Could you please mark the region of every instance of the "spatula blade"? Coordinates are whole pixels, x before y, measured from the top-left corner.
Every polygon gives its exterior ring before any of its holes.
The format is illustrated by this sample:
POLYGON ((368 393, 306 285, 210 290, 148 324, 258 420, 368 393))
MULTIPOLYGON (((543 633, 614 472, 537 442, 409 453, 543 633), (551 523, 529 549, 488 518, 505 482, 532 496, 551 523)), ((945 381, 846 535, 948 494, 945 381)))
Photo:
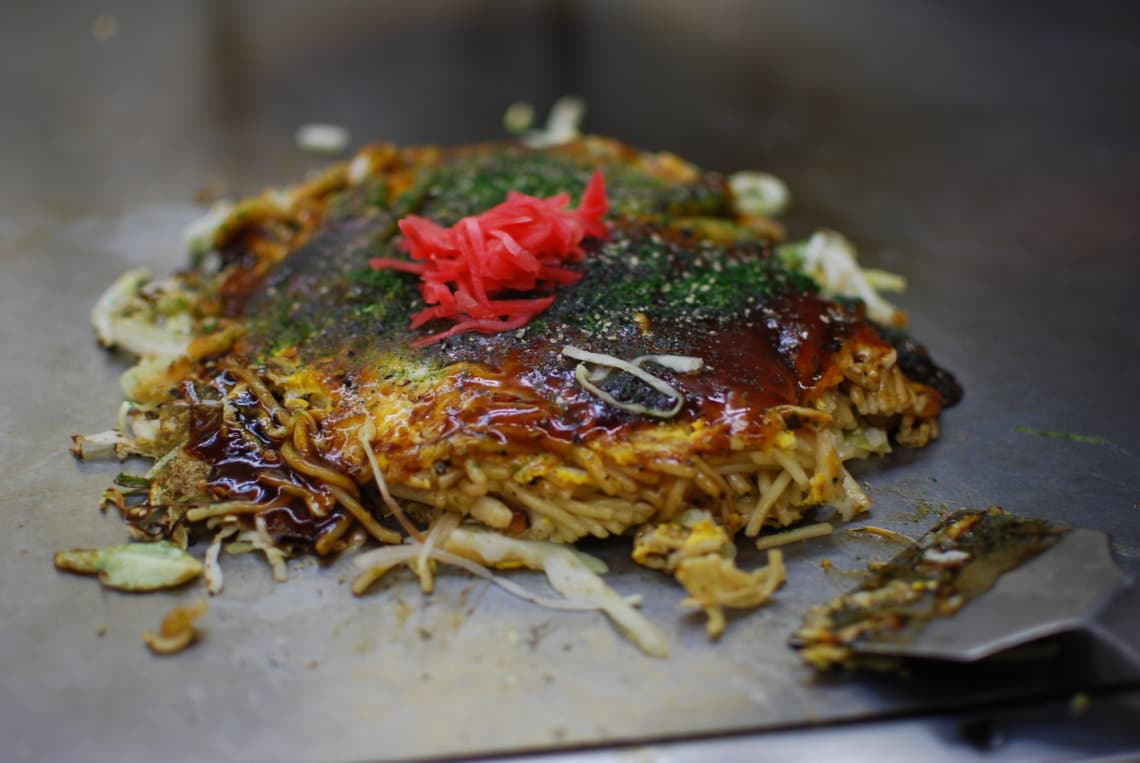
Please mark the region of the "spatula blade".
POLYGON ((1015 569, 1000 575, 991 589, 968 602, 956 613, 926 622, 912 621, 900 630, 885 632, 853 645, 859 653, 964 661, 973 661, 1044 637, 1087 628, 1105 605, 1115 597, 1128 580, 1113 561, 1107 536, 1100 532, 1078 529, 1069 532, 1051 548, 1015 569))
POLYGON ((921 658, 965 662, 974 661, 1041 638, 1070 631, 1088 631, 1140 669, 1140 591, 1115 564, 1106 534, 1084 529, 1069 530, 1043 520, 1016 516, 995 507, 984 510, 964 509, 947 517, 909 549, 871 571, 867 580, 854 590, 810 611, 791 641, 807 661, 823 669, 848 663, 857 655, 897 658, 921 658))

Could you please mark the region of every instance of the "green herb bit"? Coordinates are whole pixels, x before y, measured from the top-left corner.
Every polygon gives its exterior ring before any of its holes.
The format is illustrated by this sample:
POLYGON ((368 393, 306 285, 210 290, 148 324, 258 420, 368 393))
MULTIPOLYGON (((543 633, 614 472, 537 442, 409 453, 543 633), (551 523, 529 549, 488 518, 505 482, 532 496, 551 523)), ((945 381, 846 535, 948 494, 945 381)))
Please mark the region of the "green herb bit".
POLYGON ((1034 428, 1018 425, 1013 428, 1016 432, 1054 439, 1087 444, 1099 445, 1104 444, 1104 438, 1097 436, 1090 436, 1058 431, 1034 428))
POLYGON ((115 484, 122 487, 134 489, 149 489, 152 483, 152 479, 139 475, 135 475, 124 473, 119 473, 114 479, 115 484))

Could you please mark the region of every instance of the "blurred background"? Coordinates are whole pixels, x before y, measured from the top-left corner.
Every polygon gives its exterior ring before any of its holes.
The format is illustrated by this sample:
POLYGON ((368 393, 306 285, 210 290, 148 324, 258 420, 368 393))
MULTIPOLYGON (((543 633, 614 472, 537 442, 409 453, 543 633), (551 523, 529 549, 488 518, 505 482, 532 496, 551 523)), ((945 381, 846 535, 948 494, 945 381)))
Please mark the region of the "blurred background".
MULTIPOLYGON (((1010 200, 1012 170, 1038 162, 1053 165, 1057 195, 1092 180, 1110 198, 1134 188, 1137 170, 1133 138, 1138 117, 1135 5, 1103 3, 767 2, 571 2, 567 0, 378 2, 263 0, 160 2, 6 2, 0 80, 4 101, 0 131, 10 162, 3 185, 7 202, 109 206, 116 200, 175 200, 178 194, 210 185, 244 193, 288 179, 313 162, 293 152, 293 132, 303 122, 329 122, 349 127, 355 145, 374 140, 451 143, 501 138, 501 116, 508 103, 528 100, 542 113, 560 94, 581 94, 590 106, 585 127, 652 149, 667 147, 718 170, 758 164, 793 177, 799 201, 857 203, 869 176, 901 197, 955 203, 961 216, 1010 200), (939 189, 967 185, 970 195, 939 189)), ((1067 202, 1053 195, 1036 212, 1061 214, 1067 202)), ((892 227, 897 230, 923 209, 908 209, 892 227)))

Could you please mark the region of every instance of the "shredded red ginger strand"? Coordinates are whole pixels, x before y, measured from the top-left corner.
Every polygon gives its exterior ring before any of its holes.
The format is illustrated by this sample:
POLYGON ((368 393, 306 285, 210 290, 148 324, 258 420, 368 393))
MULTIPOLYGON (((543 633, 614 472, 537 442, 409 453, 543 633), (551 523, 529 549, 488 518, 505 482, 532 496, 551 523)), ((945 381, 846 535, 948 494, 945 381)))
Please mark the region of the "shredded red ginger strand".
POLYGON ((564 192, 545 199, 511 191, 504 202, 480 214, 463 218, 448 229, 415 214, 404 217, 397 223, 405 238, 400 245, 413 259, 375 258, 369 262, 374 269, 392 269, 418 274, 421 278, 419 289, 427 307, 411 316, 411 329, 436 319, 450 319, 456 323, 449 328, 413 342, 419 348, 470 330, 490 334, 520 328, 552 304, 555 296, 498 298, 506 294, 546 292, 559 285, 573 283, 582 278, 582 273, 560 266, 563 262, 580 261, 585 255, 580 245, 585 237, 606 238, 609 229, 603 218, 609 209, 602 172, 595 170, 576 210, 569 209, 570 195, 564 192))

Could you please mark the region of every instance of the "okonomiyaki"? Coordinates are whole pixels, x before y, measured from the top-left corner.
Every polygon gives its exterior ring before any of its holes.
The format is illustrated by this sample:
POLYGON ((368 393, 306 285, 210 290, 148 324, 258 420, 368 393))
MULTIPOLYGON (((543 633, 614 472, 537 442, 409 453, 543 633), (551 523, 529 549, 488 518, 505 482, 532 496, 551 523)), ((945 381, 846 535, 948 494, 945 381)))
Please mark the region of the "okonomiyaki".
POLYGON ((92 316, 100 343, 139 356, 122 377, 124 399, 116 429, 75 439, 75 455, 140 455, 155 460, 147 474, 123 479, 106 494, 139 539, 203 548, 210 592, 221 590, 220 550, 263 552, 283 579, 289 556, 355 554, 358 593, 394 566, 409 564, 429 591, 436 563, 459 565, 515 590, 519 585, 493 568, 543 568, 562 598, 526 595, 556 606, 602 608, 651 654, 667 649, 659 633, 597 577, 595 562, 571 549, 579 539, 626 536, 635 561, 677 577, 715 636, 724 628, 723 607, 756 607, 785 579, 778 548, 759 570, 742 571, 734 560, 735 544, 798 523, 809 508, 827 504, 848 520, 871 503, 844 464, 902 447, 922 447, 938 436, 939 413, 962 395, 956 381, 903 332, 904 316, 875 292, 893 277, 860 268, 846 239, 828 230, 791 243, 751 195, 753 176, 708 173, 669 153, 644 153, 607 138, 583 137, 541 150, 508 143, 448 149, 377 144, 297 185, 216 208, 189 232, 190 266, 157 281, 141 269, 124 274, 101 298, 92 316))

